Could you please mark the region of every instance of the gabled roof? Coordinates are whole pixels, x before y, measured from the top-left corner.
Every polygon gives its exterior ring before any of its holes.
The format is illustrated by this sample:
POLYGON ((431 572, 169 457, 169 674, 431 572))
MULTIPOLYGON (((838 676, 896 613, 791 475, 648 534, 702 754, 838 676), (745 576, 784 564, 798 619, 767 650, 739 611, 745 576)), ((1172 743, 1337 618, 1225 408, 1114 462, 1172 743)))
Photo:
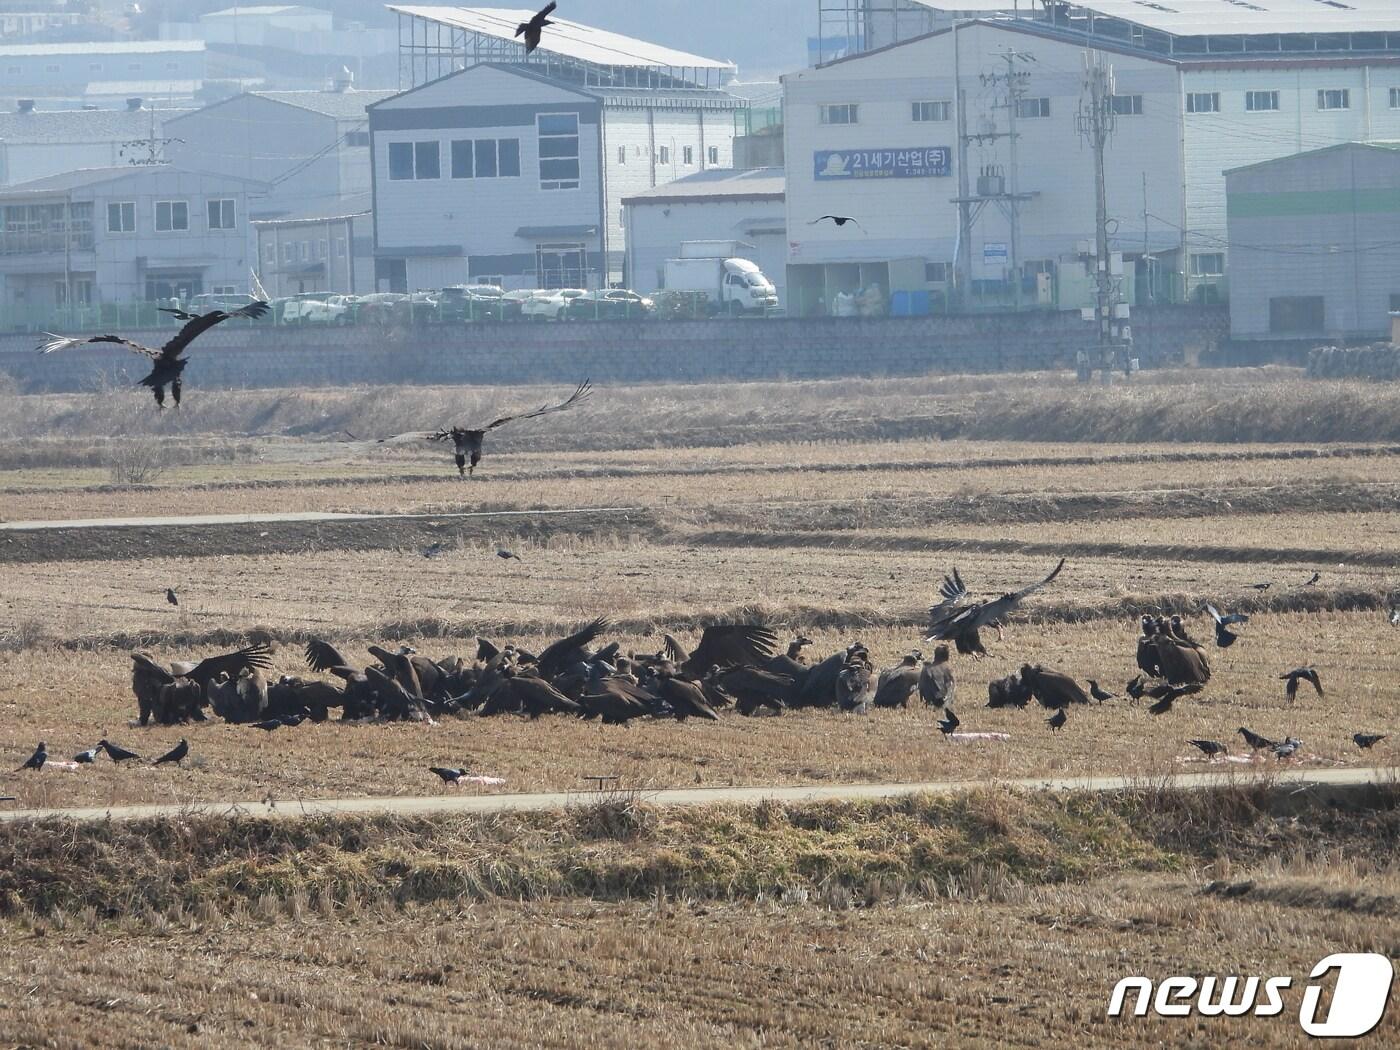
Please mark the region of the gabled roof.
POLYGON ((481 62, 451 72, 399 92, 391 92, 368 107, 372 109, 417 93, 451 79, 468 75, 477 70, 488 69, 539 82, 579 97, 597 101, 600 96, 580 86, 551 77, 515 64, 487 62, 481 62))
MULTIPOLYGON (((675 67, 733 69, 734 63, 707 58, 551 16, 552 25, 545 30, 538 50, 597 65, 652 68, 675 67)), ((511 42, 517 42, 514 34, 518 25, 531 19, 536 9, 476 8, 389 5, 388 10, 511 42)))
POLYGON ((399 94, 391 90, 352 90, 343 91, 296 90, 247 92, 224 99, 199 109, 185 112, 172 121, 212 112, 243 98, 258 98, 329 117, 339 121, 353 121, 366 119, 365 111, 368 106, 399 94))
POLYGON ((751 169, 718 168, 705 170, 624 198, 622 204, 646 204, 691 203, 708 200, 782 200, 785 194, 785 170, 780 167, 763 167, 751 169))
POLYGON ((276 216, 275 218, 250 220, 255 225, 276 226, 286 224, 296 224, 322 222, 370 214, 373 205, 372 194, 367 192, 349 195, 316 208, 276 216))
MULTIPOLYGON (((211 177, 211 173, 200 173, 166 164, 156 165, 134 165, 112 166, 77 170, 34 179, 0 188, 0 197, 8 198, 17 195, 64 193, 87 188, 129 177, 166 172, 211 177)), ((252 187, 265 188, 265 183, 231 175, 214 174, 213 177, 230 182, 244 183, 252 187)))
POLYGON ((70 55, 139 54, 158 53, 201 53, 205 51, 204 41, 170 40, 144 40, 71 43, 55 43, 0 46, 0 58, 32 56, 43 57, 70 55))
POLYGON ((1327 153, 1354 149, 1373 150, 1394 155, 1400 160, 1400 141, 1353 141, 1344 142, 1239 166, 1223 171, 1226 176, 1319 156, 1327 153))

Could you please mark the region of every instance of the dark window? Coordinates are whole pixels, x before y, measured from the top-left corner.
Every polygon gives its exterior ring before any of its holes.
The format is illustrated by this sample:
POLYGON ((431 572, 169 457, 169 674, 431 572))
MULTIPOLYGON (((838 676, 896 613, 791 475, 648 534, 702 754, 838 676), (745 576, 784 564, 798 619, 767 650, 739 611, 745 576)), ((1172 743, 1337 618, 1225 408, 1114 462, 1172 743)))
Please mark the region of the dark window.
POLYGON ((470 178, 473 174, 473 140, 452 140, 451 145, 451 177, 455 179, 470 178))
POLYGON ((479 178, 496 177, 498 173, 497 164, 496 139, 475 140, 475 176, 479 178))
POLYGON ((1111 100, 1112 112, 1116 115, 1141 115, 1143 96, 1139 94, 1132 95, 1112 95, 1111 100))
POLYGON ((500 177, 519 177, 520 170, 519 139, 498 139, 498 169, 500 177))
POLYGON ((394 180, 411 180, 414 176, 414 158, 413 143, 395 142, 388 145, 389 171, 389 179, 394 180))
POLYGON ((419 179, 436 179, 440 177, 439 143, 435 141, 426 141, 414 143, 414 159, 415 163, 414 178, 419 179))
POLYGON ((1270 332, 1277 334, 1300 333, 1316 333, 1324 331, 1325 310, 1323 296, 1273 297, 1269 301, 1269 320, 1270 332))

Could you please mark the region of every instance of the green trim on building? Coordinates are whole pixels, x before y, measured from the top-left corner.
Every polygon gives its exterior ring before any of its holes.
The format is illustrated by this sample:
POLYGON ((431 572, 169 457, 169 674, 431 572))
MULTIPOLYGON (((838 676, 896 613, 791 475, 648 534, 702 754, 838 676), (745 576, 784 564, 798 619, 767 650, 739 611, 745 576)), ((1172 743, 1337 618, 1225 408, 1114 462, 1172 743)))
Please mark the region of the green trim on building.
POLYGON ((1321 215, 1400 213, 1400 187, 1379 189, 1280 192, 1236 192, 1227 195, 1227 210, 1230 217, 1247 218, 1321 215))

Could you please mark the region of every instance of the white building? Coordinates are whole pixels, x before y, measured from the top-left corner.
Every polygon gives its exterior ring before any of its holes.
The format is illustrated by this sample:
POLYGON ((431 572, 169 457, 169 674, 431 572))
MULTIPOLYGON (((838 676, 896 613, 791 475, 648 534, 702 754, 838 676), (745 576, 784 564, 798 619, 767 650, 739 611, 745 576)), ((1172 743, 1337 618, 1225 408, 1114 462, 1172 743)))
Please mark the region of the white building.
POLYGON ((747 105, 718 87, 733 66, 562 21, 551 27, 539 49, 527 58, 513 35, 515 25, 531 12, 441 8, 394 8, 424 33, 443 34, 444 46, 406 45, 400 61, 414 77, 439 76, 369 108, 373 160, 376 280, 382 290, 411 290, 487 280, 511 287, 598 286, 622 281, 624 263, 623 198, 692 173, 731 165, 736 111, 747 105))
MULTIPOLYGON (((875 283, 892 289, 946 291, 955 271, 971 277, 973 292, 1009 300, 1012 259, 1019 259, 1024 299, 1033 300, 1043 289, 1036 276, 1046 272, 1059 305, 1078 307, 1092 291, 1083 254, 1095 237, 1093 155, 1078 133, 1086 54, 1096 50, 1113 69, 1115 127, 1106 162, 1111 251, 1123 253, 1136 298, 1214 300, 1222 295, 1227 262, 1224 170, 1348 140, 1400 139, 1400 6, 1368 0, 1333 6, 1308 0, 1197 0, 1143 4, 1119 0, 1099 1, 965 21, 784 77, 791 312, 817 309, 836 292, 875 283), (965 194, 976 217, 969 245, 959 245, 959 194, 965 194), (827 213, 856 216, 864 229, 806 223, 827 213), (1012 193, 1019 195, 1015 228, 1009 218, 1012 193), (1014 73, 1015 107, 1004 78, 1014 73), (966 171, 958 171, 962 140, 966 171)), ((901 9, 974 8, 977 0, 896 0, 901 9)))
POLYGON ((626 221, 626 282, 632 289, 645 293, 665 288, 664 260, 680 257, 682 242, 705 240, 736 240, 743 243, 738 256, 754 261, 776 285, 780 303, 784 303, 787 241, 784 213, 784 177, 782 168, 758 168, 746 170, 715 169, 695 174, 623 199, 626 221))
POLYGON ((137 97, 110 107, 83 109, 45 109, 32 100, 24 100, 11 111, 0 113, 0 185, 16 183, 72 171, 117 166, 148 158, 153 150, 160 155, 165 122, 185 111, 154 108, 137 97))
POLYGON ((370 194, 366 193, 314 210, 270 220, 252 221, 257 241, 258 279, 269 296, 277 297, 316 292, 361 294, 374 291, 374 267, 370 194))
POLYGON ((334 25, 332 12, 311 7, 295 5, 253 5, 245 7, 233 7, 200 15, 199 22, 205 42, 249 46, 285 46, 292 33, 330 33, 334 25))
POLYGON ((166 104, 192 97, 202 86, 206 75, 206 52, 202 41, 157 41, 145 40, 11 45, 0 46, 0 97, 103 99, 141 95, 160 99, 166 104))

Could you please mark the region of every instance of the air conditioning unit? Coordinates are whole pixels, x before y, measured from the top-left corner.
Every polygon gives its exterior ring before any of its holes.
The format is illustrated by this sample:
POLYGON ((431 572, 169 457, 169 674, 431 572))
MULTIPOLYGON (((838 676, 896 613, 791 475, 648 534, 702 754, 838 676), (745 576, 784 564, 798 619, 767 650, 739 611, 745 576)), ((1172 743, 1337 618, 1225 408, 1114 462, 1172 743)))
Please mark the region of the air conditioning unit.
POLYGON ((1114 317, 1118 319, 1127 319, 1130 315, 1130 306, 1126 303, 1117 303, 1114 307, 1114 317))
POLYGON ((1081 256, 1089 256, 1094 254, 1095 248, 1092 242, 1086 239, 1081 239, 1076 242, 1076 253, 1081 256))

